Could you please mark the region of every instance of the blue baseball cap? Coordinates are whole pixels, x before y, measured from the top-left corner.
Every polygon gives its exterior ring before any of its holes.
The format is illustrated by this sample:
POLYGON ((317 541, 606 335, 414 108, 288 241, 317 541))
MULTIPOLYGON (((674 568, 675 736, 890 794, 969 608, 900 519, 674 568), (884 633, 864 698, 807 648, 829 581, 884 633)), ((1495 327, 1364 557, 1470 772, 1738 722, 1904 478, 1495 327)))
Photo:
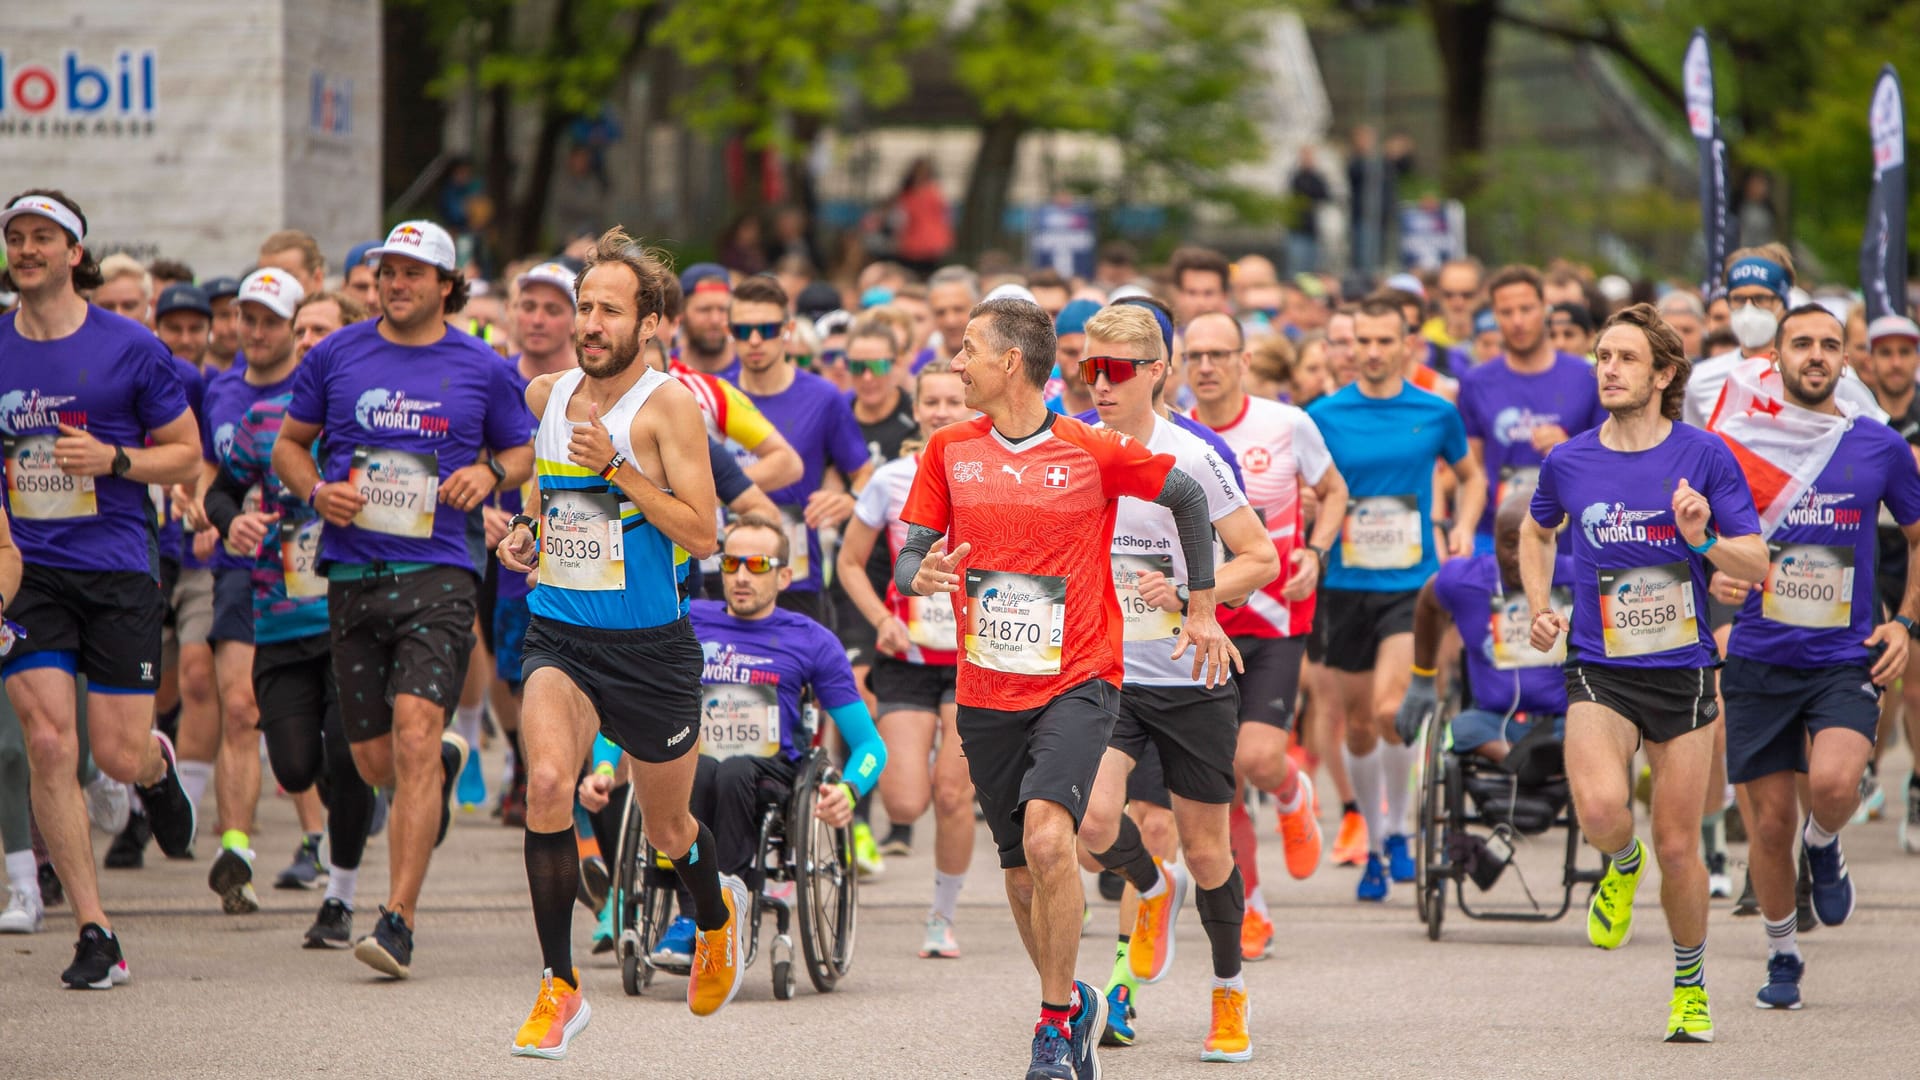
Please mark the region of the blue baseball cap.
POLYGON ((704 285, 709 290, 717 289, 731 293, 731 278, 726 268, 716 263, 698 263, 687 268, 680 276, 680 284, 684 295, 690 297, 704 285))
POLYGON ((1482 308, 1473 316, 1472 331, 1474 335, 1490 333, 1496 333, 1500 330, 1495 316, 1490 308, 1482 308))
POLYGON ((1083 299, 1076 299, 1068 303, 1056 317, 1056 336, 1084 333, 1087 321, 1101 310, 1101 305, 1094 301, 1083 299))
POLYGON ((162 291, 156 303, 155 312, 156 319, 177 311, 194 311, 211 318, 213 313, 207 294, 199 287, 189 284, 177 284, 169 286, 162 291))
POLYGON ((353 268, 368 264, 370 254, 373 250, 381 246, 382 241, 376 240, 354 245, 349 251, 345 261, 341 264, 343 274, 350 272, 353 268))
POLYGON ((199 287, 208 301, 235 296, 240 292, 241 282, 238 278, 222 276, 213 278, 201 283, 199 287))

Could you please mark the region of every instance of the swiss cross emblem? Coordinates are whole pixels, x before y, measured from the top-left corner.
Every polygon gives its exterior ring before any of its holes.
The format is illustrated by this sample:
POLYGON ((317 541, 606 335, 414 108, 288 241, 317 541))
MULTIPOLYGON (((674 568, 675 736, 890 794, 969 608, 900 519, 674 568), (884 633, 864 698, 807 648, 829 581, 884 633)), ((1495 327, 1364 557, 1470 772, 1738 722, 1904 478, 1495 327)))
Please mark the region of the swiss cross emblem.
POLYGON ((1242 458, 1242 463, 1247 471, 1253 473, 1263 473, 1269 468, 1271 461, 1269 452, 1266 448, 1257 446, 1247 449, 1242 458))
POLYGON ((1045 486, 1051 488, 1067 488, 1069 481, 1069 466, 1055 465, 1046 468, 1043 480, 1045 486))

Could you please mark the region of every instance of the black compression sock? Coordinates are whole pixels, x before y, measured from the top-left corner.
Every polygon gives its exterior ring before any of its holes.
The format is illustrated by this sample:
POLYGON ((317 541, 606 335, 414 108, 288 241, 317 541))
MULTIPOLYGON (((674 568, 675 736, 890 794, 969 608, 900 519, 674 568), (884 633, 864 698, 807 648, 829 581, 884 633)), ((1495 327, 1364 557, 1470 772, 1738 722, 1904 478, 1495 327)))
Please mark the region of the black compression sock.
POLYGON ((682 857, 672 860, 680 880, 693 897, 696 924, 701 931, 717 930, 725 925, 729 917, 723 897, 719 876, 717 845, 707 826, 700 823, 696 841, 682 857))
POLYGON ((1214 972, 1218 979, 1232 979, 1241 973, 1243 955, 1241 943, 1242 926, 1245 913, 1245 882, 1237 866, 1225 883, 1214 889, 1201 889, 1197 891, 1196 903, 1204 930, 1210 941, 1214 972))
POLYGON ((527 828, 524 843, 525 860, 536 928, 543 956, 543 965, 556 976, 573 982, 574 974, 571 959, 571 913, 578 885, 578 848, 573 829, 568 827, 556 832, 542 833, 527 828))
POLYGON ((1160 878, 1160 871, 1145 848, 1138 828, 1131 818, 1121 815, 1116 841, 1104 852, 1095 853, 1094 857, 1102 866, 1122 875, 1143 894, 1153 888, 1160 878))

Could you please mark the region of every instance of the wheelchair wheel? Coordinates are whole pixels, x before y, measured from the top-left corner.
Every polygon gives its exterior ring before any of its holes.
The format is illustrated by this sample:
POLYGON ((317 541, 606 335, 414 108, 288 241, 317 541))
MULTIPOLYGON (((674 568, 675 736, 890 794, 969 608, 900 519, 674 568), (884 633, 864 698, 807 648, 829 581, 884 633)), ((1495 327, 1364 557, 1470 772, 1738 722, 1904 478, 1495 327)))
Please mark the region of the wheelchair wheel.
POLYGON ((1445 823, 1442 796, 1445 775, 1443 750, 1447 722, 1437 713, 1429 721, 1425 731, 1418 811, 1419 828, 1416 837, 1416 900, 1419 917, 1423 923, 1429 921, 1430 897, 1435 894, 1444 895, 1444 877, 1439 873, 1444 855, 1444 835, 1445 823))
POLYGON ((773 992, 776 1000, 792 1000, 797 988, 797 981, 792 969, 791 960, 781 960, 772 965, 773 992))
POLYGON ((823 756, 811 757, 794 790, 787 819, 802 953, 810 980, 819 993, 829 993, 850 968, 854 945, 857 904, 857 880, 852 861, 852 828, 832 828, 813 817, 818 787, 828 780, 831 768, 823 756))
POLYGON ((652 976, 644 961, 645 944, 639 934, 639 899, 642 889, 644 841, 637 794, 630 789, 626 805, 623 811, 612 885, 608 903, 613 905, 613 924, 617 952, 621 960, 623 989, 630 996, 640 995, 652 976))

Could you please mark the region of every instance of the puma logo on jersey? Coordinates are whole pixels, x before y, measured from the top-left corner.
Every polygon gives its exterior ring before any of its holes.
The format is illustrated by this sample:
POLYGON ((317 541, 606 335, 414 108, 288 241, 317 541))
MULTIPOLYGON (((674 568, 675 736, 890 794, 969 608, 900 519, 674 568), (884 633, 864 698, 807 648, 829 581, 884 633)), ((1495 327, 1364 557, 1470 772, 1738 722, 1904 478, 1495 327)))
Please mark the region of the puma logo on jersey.
POLYGON ((1023 475, 1028 467, 1024 467, 1020 470, 1016 470, 1010 465, 1004 463, 1001 467, 1002 472, 1007 474, 1013 476, 1017 484, 1023 484, 1023 475))

